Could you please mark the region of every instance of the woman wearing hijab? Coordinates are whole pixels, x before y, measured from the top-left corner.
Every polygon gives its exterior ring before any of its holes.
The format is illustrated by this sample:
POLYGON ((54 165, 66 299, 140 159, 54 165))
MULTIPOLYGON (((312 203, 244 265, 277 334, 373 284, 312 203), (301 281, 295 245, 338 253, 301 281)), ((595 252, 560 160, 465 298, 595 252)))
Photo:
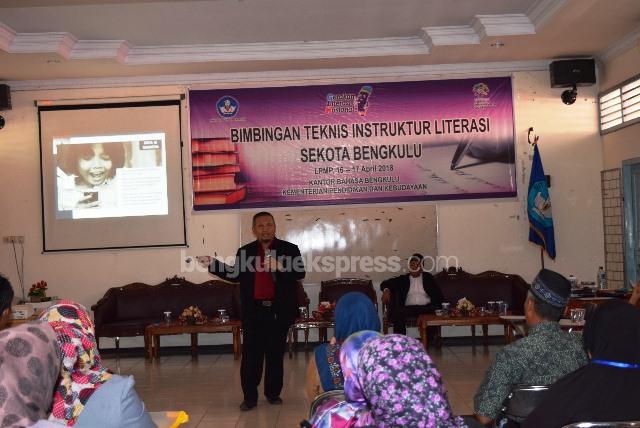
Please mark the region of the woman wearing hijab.
POLYGON ((335 311, 335 321, 334 336, 329 344, 324 344, 317 346, 308 366, 306 387, 307 397, 311 401, 322 392, 339 389, 343 389, 344 380, 340 364, 340 351, 342 342, 353 333, 364 330, 380 331, 381 325, 377 310, 369 297, 359 292, 351 292, 344 295, 338 300, 335 311))
POLYGON ((553 384, 539 405, 523 423, 522 427, 557 427, 576 422, 621 421, 640 420, 640 408, 636 399, 640 393, 640 309, 620 300, 615 300, 599 306, 587 321, 583 334, 585 346, 591 358, 590 363, 564 377, 553 384))
POLYGON ((61 359, 62 364, 54 394, 52 410, 49 420, 69 426, 86 427, 117 428, 149 428, 156 427, 134 389, 133 376, 124 377, 112 374, 102 363, 98 350, 93 325, 85 308, 80 304, 70 301, 62 301, 44 311, 40 319, 47 322, 53 329, 62 354, 61 359))
POLYGON ((426 427, 450 428, 467 427, 462 418, 454 416, 447 398, 440 374, 420 342, 404 335, 392 334, 368 342, 360 351, 357 372, 357 377, 369 407, 370 414, 373 421, 372 426, 384 428, 402 427, 428 428, 426 427))
POLYGON ((0 332, 0 427, 24 427, 34 425, 38 420, 46 419, 51 408, 53 392, 60 370, 60 351, 54 330, 46 323, 21 324, 20 325, 0 332))
POLYGON ((345 401, 330 400, 319 407, 311 419, 311 427, 316 428, 332 428, 363 427, 372 426, 373 421, 357 375, 357 370, 359 359, 359 352, 365 344, 383 336, 378 332, 365 330, 350 335, 344 342, 340 350, 340 362, 344 378, 344 389, 345 401))

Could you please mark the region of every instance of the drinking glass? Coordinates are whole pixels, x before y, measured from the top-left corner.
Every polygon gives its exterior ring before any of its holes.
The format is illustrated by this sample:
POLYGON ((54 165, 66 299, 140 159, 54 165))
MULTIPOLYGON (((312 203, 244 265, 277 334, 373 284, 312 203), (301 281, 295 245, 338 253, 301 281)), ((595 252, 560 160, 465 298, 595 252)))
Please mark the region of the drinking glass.
POLYGON ((570 315, 572 323, 580 323, 584 322, 586 309, 582 308, 574 308, 570 310, 570 315))
POLYGON ((505 317, 508 313, 508 303, 504 302, 500 301, 502 302, 499 302, 499 314, 501 315, 505 315, 505 317))
POLYGON ((478 310, 480 316, 484 316, 488 313, 486 308, 483 306, 484 307, 479 307, 478 310))
POLYGON ((229 317, 227 313, 226 309, 219 309, 218 311, 219 315, 219 319, 221 323, 225 323, 229 321, 229 317))
POLYGON ((171 316, 172 312, 170 311, 165 311, 164 314, 164 319, 166 324, 170 324, 172 321, 171 316))
POLYGON ((496 302, 494 301, 488 301, 487 303, 488 307, 488 311, 491 315, 492 314, 496 312, 496 302))
POLYGON ((308 308, 306 307, 299 307, 299 313, 301 318, 305 320, 309 318, 308 308))
POLYGON ((443 303, 442 304, 442 310, 443 316, 448 316, 450 311, 450 303, 445 302, 443 303))

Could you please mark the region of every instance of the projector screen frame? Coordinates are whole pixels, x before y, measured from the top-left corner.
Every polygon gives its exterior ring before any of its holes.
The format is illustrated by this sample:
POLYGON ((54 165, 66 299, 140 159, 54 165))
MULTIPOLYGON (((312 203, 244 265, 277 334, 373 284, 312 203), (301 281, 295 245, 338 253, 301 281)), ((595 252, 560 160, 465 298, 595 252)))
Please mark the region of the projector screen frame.
POLYGON ((41 104, 36 101, 39 134, 41 222, 42 230, 42 253, 51 253, 129 249, 180 247, 188 247, 187 237, 184 180, 184 168, 183 151, 184 147, 182 110, 185 97, 181 93, 180 98, 147 100, 148 101, 93 102, 82 104, 80 100, 72 104, 41 104), (51 178, 45 172, 45 162, 48 161, 52 163, 53 153, 46 153, 43 138, 43 130, 42 113, 49 111, 110 109, 129 108, 161 107, 165 106, 177 106, 177 129, 178 147, 172 149, 177 151, 177 166, 170 168, 169 159, 170 141, 165 140, 165 165, 167 176, 167 197, 169 206, 171 209, 171 197, 178 199, 180 206, 176 213, 180 217, 182 225, 181 230, 175 237, 177 242, 157 244, 127 245, 83 246, 71 248, 47 248, 47 236, 45 194, 46 189, 51 188, 51 178), (171 178, 170 169, 174 169, 179 169, 180 184, 174 192, 169 191, 171 178))

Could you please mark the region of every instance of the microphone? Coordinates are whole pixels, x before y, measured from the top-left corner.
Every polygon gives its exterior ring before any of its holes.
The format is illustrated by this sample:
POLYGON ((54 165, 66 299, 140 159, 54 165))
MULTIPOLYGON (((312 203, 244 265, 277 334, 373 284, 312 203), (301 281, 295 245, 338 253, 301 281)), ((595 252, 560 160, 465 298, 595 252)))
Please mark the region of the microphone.
MULTIPOLYGON (((275 250, 270 250, 265 253, 265 256, 269 258, 269 259, 274 258, 274 259, 276 258, 276 254, 275 250)), ((276 272, 270 270, 270 272, 272 279, 275 284, 276 281, 276 272)))

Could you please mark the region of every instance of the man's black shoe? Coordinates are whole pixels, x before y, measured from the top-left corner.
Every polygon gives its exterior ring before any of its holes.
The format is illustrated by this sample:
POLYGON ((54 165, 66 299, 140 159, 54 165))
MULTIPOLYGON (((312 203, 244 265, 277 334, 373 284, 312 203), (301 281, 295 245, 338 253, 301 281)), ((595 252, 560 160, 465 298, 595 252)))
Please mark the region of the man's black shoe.
POLYGON ((251 410, 256 407, 256 404, 252 404, 248 403, 245 401, 243 401, 239 406, 242 411, 247 411, 251 410))
POLYGON ((279 397, 275 397, 273 398, 267 397, 267 401, 271 404, 274 405, 278 405, 283 403, 283 400, 279 397))

